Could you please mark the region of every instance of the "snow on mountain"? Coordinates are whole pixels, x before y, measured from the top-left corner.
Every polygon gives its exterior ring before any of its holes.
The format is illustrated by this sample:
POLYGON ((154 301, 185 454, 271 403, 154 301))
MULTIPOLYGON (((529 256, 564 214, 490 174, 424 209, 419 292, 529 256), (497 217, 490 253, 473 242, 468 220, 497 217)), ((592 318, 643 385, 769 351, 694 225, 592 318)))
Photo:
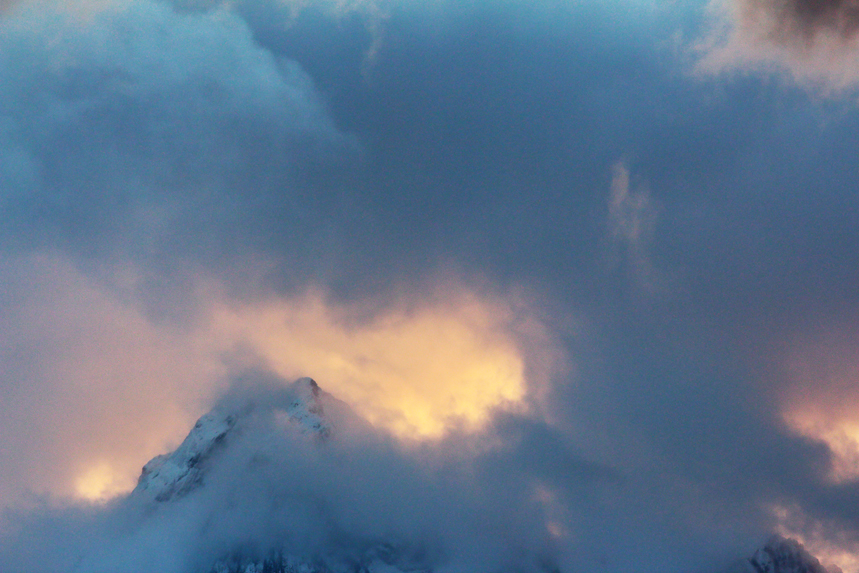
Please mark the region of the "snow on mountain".
MULTIPOLYGON (((266 428, 273 428, 286 439, 291 435, 324 442, 333 436, 334 425, 325 408, 330 405, 331 414, 339 421, 351 427, 353 416, 347 406, 321 390, 312 378, 301 378, 289 386, 238 405, 222 405, 201 417, 185 439, 173 452, 158 456, 146 464, 131 497, 146 502, 156 502, 161 509, 176 510, 172 502, 200 489, 205 494, 207 474, 218 469, 219 463, 228 464, 235 459, 228 456, 231 443, 241 441, 243 431, 249 434, 260 429, 255 423, 262 419, 270 423, 266 428)), ((430 570, 408 551, 391 543, 377 541, 365 544, 359 552, 352 550, 324 555, 295 555, 276 549, 263 556, 228 549, 207 569, 211 573, 407 573, 430 570)), ((258 464, 265 457, 263 453, 248 456, 258 464)), ((248 468, 248 473, 258 468, 248 468)))
MULTIPOLYGON (((217 454, 229 439, 230 435, 242 426, 242 414, 224 409, 215 409, 201 417, 185 439, 173 452, 157 456, 144 465, 137 485, 131 495, 140 497, 145 496, 161 502, 185 495, 202 484, 205 467, 208 460, 217 454)), ((291 397, 286 406, 273 414, 284 427, 290 427, 303 434, 326 438, 332 433, 332 424, 324 415, 319 386, 313 379, 305 377, 296 381, 286 391, 291 397)))
POLYGON ((307 376, 296 381, 291 388, 295 395, 285 410, 277 414, 279 418, 291 424, 302 433, 316 435, 326 438, 332 433, 332 425, 330 420, 325 417, 318 384, 312 379, 307 376))

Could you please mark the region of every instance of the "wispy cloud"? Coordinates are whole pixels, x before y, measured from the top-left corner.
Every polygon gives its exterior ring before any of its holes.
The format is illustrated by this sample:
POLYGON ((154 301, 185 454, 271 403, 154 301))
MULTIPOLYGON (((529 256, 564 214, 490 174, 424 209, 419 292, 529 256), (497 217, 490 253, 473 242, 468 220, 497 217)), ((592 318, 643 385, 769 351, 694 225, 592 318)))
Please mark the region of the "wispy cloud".
POLYGON ((658 274, 651 261, 651 249, 655 229, 657 210, 646 188, 631 189, 630 172, 625 163, 619 162, 612 167, 612 176, 608 201, 608 218, 609 234, 617 253, 636 281, 649 292, 659 288, 659 279, 658 274))

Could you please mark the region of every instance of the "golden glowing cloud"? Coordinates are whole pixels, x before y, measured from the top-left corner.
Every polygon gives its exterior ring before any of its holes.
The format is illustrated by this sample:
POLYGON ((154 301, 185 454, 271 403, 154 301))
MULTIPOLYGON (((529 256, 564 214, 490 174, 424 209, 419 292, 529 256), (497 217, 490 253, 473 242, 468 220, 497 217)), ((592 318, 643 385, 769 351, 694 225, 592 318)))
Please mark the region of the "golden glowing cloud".
POLYGON ((77 497, 92 501, 104 501, 117 495, 128 491, 134 487, 134 481, 127 473, 119 472, 109 463, 105 461, 101 461, 89 467, 80 474, 75 481, 75 493, 77 497))
POLYGON ((327 306, 318 294, 251 307, 229 307, 222 304, 216 312, 212 327, 226 339, 240 341, 254 349, 280 373, 289 378, 304 375, 314 376, 324 388, 352 405, 373 424, 386 428, 403 437, 429 437, 442 435, 451 423, 475 428, 485 421, 493 407, 521 405, 526 393, 525 358, 512 329, 514 314, 511 306, 503 301, 480 297, 457 288, 438 301, 415 308, 393 306, 367 322, 347 321, 348 309, 327 306))
POLYGON ((16 311, 5 316, 0 349, 10 376, 19 382, 0 387, 0 396, 10 411, 0 424, 6 447, 0 453, 0 468, 7 476, 0 484, 0 507, 27 489, 100 501, 132 489, 145 461, 178 445, 194 421, 222 391, 228 369, 223 359, 241 348, 262 359, 287 380, 306 375, 316 378, 324 389, 344 401, 373 424, 405 439, 428 439, 442 436, 451 428, 479 430, 496 408, 524 411, 539 404, 540 391, 558 361, 557 346, 530 304, 517 295, 495 295, 453 280, 423 294, 394 297, 370 313, 359 303, 334 304, 314 289, 301 296, 275 298, 255 303, 236 303, 210 282, 200 288, 193 302, 199 313, 182 325, 152 321, 133 300, 135 274, 125 269, 112 279, 115 289, 91 280, 61 258, 36 256, 14 263, 19 270, 8 279, 8 295, 17 297, 16 311))

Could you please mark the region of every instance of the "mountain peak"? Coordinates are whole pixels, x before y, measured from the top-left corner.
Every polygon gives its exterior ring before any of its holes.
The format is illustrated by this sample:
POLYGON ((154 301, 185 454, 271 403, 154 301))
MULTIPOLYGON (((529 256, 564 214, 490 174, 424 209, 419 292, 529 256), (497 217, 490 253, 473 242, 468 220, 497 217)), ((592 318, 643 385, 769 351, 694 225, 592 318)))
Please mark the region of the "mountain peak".
POLYGON ((299 386, 306 386, 310 388, 314 396, 318 396, 320 391, 319 387, 315 380, 309 377, 302 377, 297 380, 295 384, 299 386))
POLYGON ((322 401, 323 393, 313 378, 304 377, 295 381, 292 385, 280 388, 257 403, 250 403, 239 409, 224 406, 218 407, 200 417, 182 443, 172 452, 157 456, 145 464, 132 495, 145 496, 158 501, 166 501, 186 494, 202 484, 204 471, 207 463, 229 440, 230 435, 241 429, 247 419, 260 410, 270 413, 282 429, 325 439, 332 434, 332 423, 325 417, 322 401))
POLYGON ((284 411, 288 420, 300 429, 301 433, 316 433, 323 437, 328 437, 332 430, 330 422, 324 415, 324 411, 320 395, 321 391, 316 381, 308 377, 304 377, 297 380, 292 387, 295 394, 289 405, 284 411))

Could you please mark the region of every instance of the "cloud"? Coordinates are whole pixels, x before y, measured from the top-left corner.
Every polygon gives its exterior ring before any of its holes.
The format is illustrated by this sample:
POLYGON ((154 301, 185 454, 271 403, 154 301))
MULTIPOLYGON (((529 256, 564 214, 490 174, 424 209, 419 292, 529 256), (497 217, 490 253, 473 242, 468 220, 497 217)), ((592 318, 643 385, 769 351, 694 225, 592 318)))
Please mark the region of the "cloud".
POLYGON ((608 206, 608 223, 610 239, 637 282, 649 292, 659 288, 659 278, 652 264, 650 254, 656 223, 656 209, 647 189, 630 190, 630 171, 622 161, 613 165, 608 206))
POLYGON ((777 357, 781 376, 781 410, 786 424, 794 431, 809 438, 825 443, 831 454, 831 464, 826 470, 828 479, 834 484, 856 483, 859 478, 859 420, 852 406, 859 397, 856 381, 859 376, 859 363, 856 359, 854 345, 858 327, 841 317, 813 328, 788 334, 779 341, 777 357))
MULTIPOLYGON (((687 81, 643 12, 595 3, 398 4, 384 21, 385 41, 368 83, 359 71, 370 37, 359 3, 301 3, 298 17, 278 3, 30 2, 4 11, 0 34, 0 261, 3 358, 0 402, 9 413, 0 423, 0 499, 20 501, 28 490, 61 497, 107 498, 129 487, 148 457, 172 447, 246 362, 281 378, 309 374, 376 424, 375 438, 394 450, 408 443, 457 476, 459 494, 431 497, 433 504, 464 498, 476 512, 469 526, 503 523, 510 515, 483 498, 514 499, 557 544, 563 571, 688 571, 751 552, 780 522, 774 507, 795 505, 809 518, 796 528, 808 537, 818 522, 831 540, 851 530, 852 482, 830 474, 851 456, 836 440, 853 431, 848 405, 856 369, 835 339, 854 340, 852 330, 778 354, 784 333, 801 335, 856 308, 855 160, 856 113, 831 116, 812 97, 755 79, 714 87, 687 81), (682 276, 682 289, 663 289, 643 303, 639 295, 666 276, 682 276), (829 424, 816 434, 795 420, 829 424), (606 243, 617 266, 606 269, 606 243)), ((826 42, 823 33, 808 51, 752 33, 765 25, 722 12, 736 60, 757 65, 763 53, 794 67, 826 42)), ((124 545, 143 560, 184 529, 179 518, 161 533, 155 521, 124 545)), ((31 531, 61 527, 62 515, 35 523, 18 514, 9 521, 31 531)), ((420 466, 413 456, 396 453, 381 468, 420 466)), ((677 18, 697 18, 699 6, 680 2, 677 18)), ((71 522, 97 527, 84 509, 71 522)), ((371 525, 364 507, 354 523, 371 525)), ((419 490, 432 481, 420 467, 419 490)))
POLYGON ((342 23, 352 18, 358 18, 369 37, 363 48, 361 70, 365 79, 369 79, 375 60, 384 44, 385 24, 395 9, 408 4, 397 0, 267 0, 247 2, 226 0, 169 0, 170 4, 182 11, 208 11, 224 9, 234 11, 239 14, 251 12, 265 13, 266 25, 286 30, 295 25, 296 21, 308 12, 313 17, 321 14, 342 23))
POLYGON ((799 82, 836 91, 855 87, 859 77, 856 71, 859 60, 859 10, 851 0, 726 0, 711 3, 710 9, 720 23, 715 26, 718 30, 702 46, 704 56, 698 64, 701 71, 716 72, 733 69, 756 69, 779 68, 788 72, 799 82))
POLYGON ((355 321, 353 308, 328 304, 313 290, 302 296, 252 306, 234 307, 220 303, 213 312, 210 329, 229 339, 240 340, 267 361, 280 374, 289 378, 312 372, 332 392, 348 402, 371 421, 404 437, 439 436, 450 426, 480 427, 495 408, 526 408, 536 406, 539 393, 562 367, 554 338, 522 299, 477 292, 457 283, 438 284, 424 300, 416 300, 412 294, 389 301, 368 320, 355 321))
POLYGON ((859 566, 859 539, 854 531, 845 530, 843 525, 827 520, 815 519, 804 512, 802 508, 795 504, 775 505, 771 509, 778 519, 777 531, 780 535, 796 539, 832 573, 856 571, 859 566))
MULTIPOLYGON (((246 476, 228 471, 213 492, 149 520, 115 510, 116 500, 100 509, 46 507, 37 501, 29 513, 9 515, 2 563, 13 565, 37 558, 21 549, 50 545, 41 562, 70 570, 67 559, 86 554, 91 571, 123 571, 151 565, 178 571, 233 546, 250 547, 295 534, 298 546, 325 547, 332 531, 355 531, 424 543, 445 555, 451 568, 514 564, 539 571, 531 556, 563 564, 563 571, 594 562, 619 572, 639 561, 693 565, 701 554, 755 531, 759 514, 745 513, 735 497, 691 483, 687 455, 653 426, 672 416, 679 427, 722 407, 691 398, 660 411, 660 392, 682 396, 673 378, 648 388, 622 388, 617 374, 605 379, 584 363, 584 377, 571 384, 568 372, 539 370, 555 342, 522 296, 490 292, 445 278, 434 287, 382 304, 331 302, 315 293, 242 302, 226 298, 216 284, 199 284, 196 320, 185 325, 151 320, 134 302, 82 274, 62 259, 43 257, 8 262, 7 275, 18 277, 6 300, 22 314, 8 317, 5 344, 16 343, 9 355, 35 357, 3 378, 27 384, 8 383, 3 400, 25 416, 39 415, 42 438, 1 428, 9 454, 2 462, 9 499, 19 498, 36 474, 42 491, 59 495, 110 494, 113 481, 130 484, 147 458, 176 444, 196 417, 224 391, 229 369, 243 373, 243 354, 282 373, 310 373, 335 394, 346 398, 381 428, 420 428, 425 411, 438 415, 429 428, 432 434, 450 411, 465 415, 442 438, 404 448, 385 430, 371 430, 326 461, 305 450, 281 450, 261 438, 227 467, 242 468, 254 447, 265 447, 274 461, 236 491, 235 481, 246 476), (515 364, 517 396, 504 396, 506 379, 481 379, 482 366, 515 364), (737 528, 715 535, 706 517, 716 510, 737 528), (634 408, 631 427, 619 426, 614 415, 628 405, 634 408), (622 445, 617 450, 600 443, 607 432, 622 445), (564 429, 573 419, 585 430, 582 436, 564 429), (456 411, 456 403, 474 399, 473 410, 456 411), (275 509, 266 504, 269 499, 291 500, 301 496, 275 509), (324 378, 304 369, 322 363, 324 378), (408 342, 412 357, 395 350, 408 342), (48 439, 60 455, 46 455, 48 439), (541 392, 546 400, 524 409, 541 392), (307 495, 325 504, 302 504, 307 495), (233 520, 217 518, 224 510, 233 520)), ((641 347, 620 338, 610 348, 626 348, 612 359, 626 372, 623 356, 634 356, 641 347)), ((693 448, 705 469, 723 463, 718 443, 708 454, 693 448)), ((280 374, 270 372, 262 382, 282 383, 280 374)), ((14 415, 2 423, 24 426, 14 415)))
POLYGON ((558 342, 522 296, 485 293, 466 283, 444 280, 423 293, 407 293, 371 308, 364 303, 332 302, 314 288, 303 294, 241 303, 228 297, 215 281, 201 279, 195 290, 195 319, 183 324, 152 319, 136 301, 89 277, 59 256, 36 255, 5 261, 0 273, 6 286, 0 347, 4 363, 0 398, 10 412, 0 423, 3 440, 0 463, 5 478, 0 486, 0 503, 8 504, 26 492, 100 500, 129 490, 146 460, 174 444, 223 386, 228 372, 260 361, 287 378, 310 374, 382 430, 404 438, 440 438, 449 430, 479 431, 497 411, 540 412, 542 395, 562 366, 558 342), (31 419, 40 420, 38 432, 33 433, 31 419))
POLYGON ((339 199, 330 187, 320 187, 317 170, 325 171, 330 181, 357 153, 356 141, 337 130, 311 80, 295 62, 275 56, 257 45, 244 21, 228 12, 178 14, 163 3, 144 1, 99 4, 50 2, 23 6, 1 21, 0 109, 4 117, 0 150, 1 206, 14 224, 3 226, 3 248, 37 249, 46 245, 97 265, 106 261, 133 260, 145 268, 142 275, 152 289, 182 282, 176 277, 192 266, 225 267, 229 258, 238 265, 250 251, 265 252, 266 246, 318 236, 320 245, 326 241, 324 217, 336 211, 339 199))
POLYGON ((216 376, 220 368, 202 352, 183 342, 182 333, 158 330, 137 310, 115 299, 63 260, 43 255, 19 259, 2 259, 4 289, 2 311, 4 327, 0 340, 3 368, 0 397, 6 412, 0 425, 4 437, 0 457, 4 479, 0 485, 0 503, 6 505, 28 493, 62 495, 112 493, 132 487, 141 456, 155 455, 192 420, 186 409, 195 403, 200 386, 207 377, 216 376))

